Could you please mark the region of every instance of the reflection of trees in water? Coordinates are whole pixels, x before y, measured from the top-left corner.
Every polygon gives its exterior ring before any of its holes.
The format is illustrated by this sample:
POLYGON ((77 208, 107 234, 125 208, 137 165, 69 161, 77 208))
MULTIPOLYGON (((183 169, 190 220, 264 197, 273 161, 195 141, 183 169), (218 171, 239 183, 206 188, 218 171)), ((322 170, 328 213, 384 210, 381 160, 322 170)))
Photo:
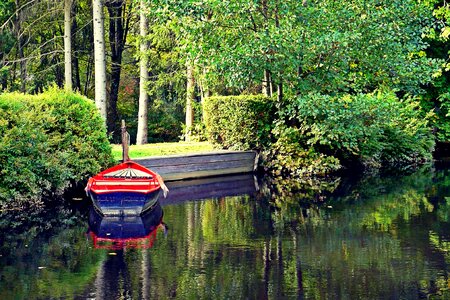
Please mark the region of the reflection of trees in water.
MULTIPOLYGON (((303 206, 295 193, 284 194, 285 198, 273 202, 276 208, 274 217, 279 229, 296 228, 300 244, 309 246, 302 249, 302 264, 309 266, 303 268, 305 277, 315 278, 313 291, 327 290, 334 285, 333 291, 344 285, 350 291, 354 289, 351 295, 372 295, 378 298, 385 290, 400 294, 405 291, 407 295, 445 295, 449 294, 448 276, 445 246, 440 251, 438 247, 430 247, 430 239, 436 234, 439 245, 445 245, 442 241, 448 241, 449 223, 442 218, 443 212, 448 210, 445 195, 449 195, 450 178, 447 171, 438 172, 433 174, 425 171, 403 177, 373 178, 365 178, 349 188, 340 186, 334 193, 326 195, 326 203, 314 203, 303 206), (348 270, 353 270, 351 275, 353 282, 348 282, 348 270), (323 270, 328 270, 329 278, 323 279, 323 270), (436 273, 433 268, 444 270, 436 273)), ((335 297, 340 295, 325 295, 335 297)))
POLYGON ((105 261, 104 260, 98 270, 95 282, 95 295, 97 299, 133 299, 130 274, 128 270, 129 266, 125 260, 125 254, 123 250, 117 250, 113 255, 109 255, 105 261))
MULTIPOLYGON (((157 299, 162 298, 249 298, 268 299, 291 298, 389 298, 438 296, 444 298, 449 296, 448 278, 450 227, 448 217, 449 208, 448 193, 450 178, 448 173, 437 172, 433 174, 423 171, 409 176, 389 178, 371 177, 345 186, 344 179, 329 192, 323 185, 312 190, 280 187, 275 192, 264 189, 265 193, 255 197, 245 196, 221 198, 200 202, 191 202, 164 207, 164 216, 170 227, 170 233, 165 237, 162 230, 158 230, 156 244, 152 249, 119 251, 114 255, 107 255, 109 251, 88 249, 79 251, 88 246, 81 232, 59 236, 49 247, 42 250, 42 259, 47 256, 55 267, 48 271, 55 279, 66 270, 82 270, 90 262, 92 267, 81 272, 79 284, 86 288, 84 294, 107 298, 157 299), (62 246, 68 239, 75 248, 72 252, 62 246), (310 195, 316 201, 306 202, 310 195)), ((67 280, 56 281, 51 288, 67 285, 67 280)), ((40 295, 51 295, 49 289, 41 290, 40 295)), ((24 281, 36 282, 19 274, 24 281)))
MULTIPOLYGON (((74 226, 60 226, 56 232, 51 229, 43 236, 39 234, 28 239, 22 240, 12 245, 13 249, 6 258, 0 257, 0 299, 42 299, 51 298, 72 298, 81 293, 95 276, 99 264, 103 258, 103 253, 91 251, 91 242, 85 238, 86 224, 81 223, 74 226)), ((29 228, 29 232, 39 230, 35 228, 29 228)))
MULTIPOLYGON (((184 205, 183 212, 175 207, 168 207, 169 213, 178 216, 186 214, 187 223, 173 225, 178 236, 177 247, 167 247, 168 257, 177 257, 171 262, 174 270, 180 270, 180 278, 172 277, 166 271, 158 274, 164 282, 169 282, 171 293, 184 296, 201 297, 217 296, 226 297, 247 297, 253 295, 263 298, 288 296, 325 297, 375 297, 400 295, 405 291, 412 295, 449 292, 442 284, 446 274, 436 276, 434 269, 429 266, 430 262, 440 269, 446 266, 429 256, 422 248, 428 248, 428 236, 423 236, 411 245, 407 246, 404 231, 414 234, 413 224, 424 226, 419 220, 429 217, 431 225, 437 223, 431 219, 440 211, 440 202, 429 201, 429 187, 437 187, 426 172, 412 175, 402 179, 392 178, 365 180, 345 189, 345 194, 339 186, 339 198, 332 193, 326 194, 327 201, 305 205, 296 200, 294 192, 292 198, 276 199, 269 203, 262 198, 237 197, 184 205), (388 211, 386 219, 377 219, 372 217, 388 211), (433 292, 433 282, 441 282, 438 291, 433 292), (217 281, 229 288, 217 288, 217 281), (183 269, 183 261, 189 267, 183 269)), ((155 269, 163 268, 158 259, 153 259, 152 264, 155 269)), ((153 292, 165 294, 163 285, 157 285, 153 292)))

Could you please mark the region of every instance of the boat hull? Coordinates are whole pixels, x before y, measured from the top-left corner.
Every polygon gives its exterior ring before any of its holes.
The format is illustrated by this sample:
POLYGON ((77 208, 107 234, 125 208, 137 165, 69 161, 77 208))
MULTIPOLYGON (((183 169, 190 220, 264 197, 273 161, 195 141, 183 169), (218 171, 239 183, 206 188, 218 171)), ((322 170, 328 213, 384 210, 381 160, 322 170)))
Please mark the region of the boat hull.
POLYGON ((100 213, 106 216, 117 216, 140 215, 151 209, 157 202, 161 193, 160 189, 146 194, 135 192, 117 192, 101 194, 97 194, 93 191, 88 192, 94 206, 100 213))

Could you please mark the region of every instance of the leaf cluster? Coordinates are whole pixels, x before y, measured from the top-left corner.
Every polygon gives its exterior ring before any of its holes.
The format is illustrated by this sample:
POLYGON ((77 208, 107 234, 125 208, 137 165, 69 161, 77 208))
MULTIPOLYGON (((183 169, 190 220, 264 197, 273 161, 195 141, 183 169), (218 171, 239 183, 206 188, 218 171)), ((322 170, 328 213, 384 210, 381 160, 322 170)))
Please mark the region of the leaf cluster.
POLYGON ((317 94, 311 94, 293 99, 280 113, 280 117, 273 131, 277 140, 272 146, 268 154, 269 168, 294 175, 300 175, 306 173, 328 173, 354 162, 358 162, 366 167, 397 166, 415 164, 430 160, 434 144, 434 140, 429 125, 429 121, 433 114, 429 114, 424 117, 418 107, 418 103, 408 98, 401 100, 392 92, 376 92, 371 94, 344 95, 332 96, 317 94))
POLYGON ((52 88, 42 94, 33 96, 15 93, 4 94, 0 95, 0 163, 2 167, 0 174, 0 203, 4 206, 20 207, 26 203, 40 203, 44 198, 56 195, 60 195, 73 183, 85 179, 111 163, 111 151, 102 120, 93 102, 77 94, 62 91, 52 88))
POLYGON ((261 83, 265 71, 269 71, 275 84, 283 83, 286 89, 295 92, 316 91, 321 93, 340 92, 371 92, 382 85, 416 94, 421 91, 421 84, 429 83, 433 72, 438 69, 438 61, 426 57, 422 51, 429 45, 423 39, 424 27, 432 20, 431 12, 425 4, 413 0, 403 1, 370 0, 366 1, 287 1, 220 1, 213 0, 200 2, 172 1, 147 1, 155 4, 159 2, 164 9, 156 9, 160 14, 172 20, 179 34, 181 49, 184 55, 198 64, 206 67, 209 78, 223 76, 222 84, 232 87, 242 88, 261 83))

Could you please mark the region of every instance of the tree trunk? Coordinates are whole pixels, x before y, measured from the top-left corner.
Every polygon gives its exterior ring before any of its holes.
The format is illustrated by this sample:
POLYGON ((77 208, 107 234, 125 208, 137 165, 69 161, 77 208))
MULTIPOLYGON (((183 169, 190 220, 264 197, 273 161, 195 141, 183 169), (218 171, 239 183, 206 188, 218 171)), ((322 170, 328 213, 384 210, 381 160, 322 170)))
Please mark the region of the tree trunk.
POLYGON ((15 25, 14 23, 15 32, 17 40, 17 49, 18 57, 20 68, 20 80, 21 78, 20 91, 23 93, 27 92, 26 91, 26 64, 25 62, 23 49, 24 43, 21 30, 21 25, 22 21, 21 10, 20 11, 21 4, 19 0, 15 0, 16 10, 15 17, 15 25))
POLYGON ((271 80, 270 71, 266 69, 265 71, 264 69, 264 77, 262 87, 262 93, 268 97, 270 97, 272 96, 271 85, 271 80))
POLYGON ((106 63, 105 52, 104 29, 104 23, 103 4, 102 0, 93 0, 93 20, 94 42, 94 54, 95 84, 95 101, 96 105, 100 111, 101 116, 103 117, 106 123, 107 117, 107 108, 106 85, 106 63))
MULTIPOLYGON (((79 64, 78 51, 79 47, 77 47, 76 37, 76 33, 78 29, 78 25, 76 19, 76 17, 72 18, 72 23, 71 32, 74 33, 72 49, 73 49, 72 65, 73 79, 73 90, 81 92, 80 66, 79 64)), ((76 16, 77 8, 77 6, 76 5, 72 5, 72 14, 70 15, 75 16, 76 16)))
POLYGON ((188 62, 187 67, 187 81, 186 104, 186 115, 185 122, 186 128, 185 137, 185 141, 190 141, 191 130, 193 125, 194 119, 193 103, 195 100, 195 81, 193 72, 193 68, 188 62))
POLYGON ((92 81, 95 74, 94 73, 95 58, 94 51, 94 41, 93 26, 91 29, 91 34, 84 35, 83 38, 83 43, 89 45, 88 50, 89 55, 88 58, 86 70, 85 72, 86 80, 84 84, 84 95, 87 97, 92 87, 92 81))
MULTIPOLYGON (((283 95, 282 74, 280 71, 278 74, 277 93, 277 99, 279 103, 281 103, 283 99, 283 95)), ((278 5, 280 4, 279 1, 276 1, 275 12, 275 24, 278 29, 280 27, 279 14, 279 10, 278 5)))
POLYGON ((65 0, 64 5, 64 50, 65 56, 64 54, 65 77, 65 89, 71 91, 72 89, 72 64, 71 51, 72 53, 71 46, 71 20, 72 0, 65 0))
MULTIPOLYGON (((8 85, 8 79, 7 81, 8 76, 5 74, 1 74, 0 72, 0 86, 1 84, 0 92, 7 89, 8 85)), ((3 61, 3 53, 0 53, 0 71, 4 65, 2 61, 3 61)))
POLYGON ((141 145, 148 143, 148 96, 147 92, 148 76, 148 69, 147 65, 148 59, 147 54, 148 48, 148 44, 145 39, 147 35, 148 22, 143 8, 145 4, 144 0, 141 0, 140 25, 140 34, 141 38, 140 47, 140 81, 139 85, 140 89, 139 98, 138 125, 137 133, 137 137, 136 144, 141 145))
POLYGON ((206 68, 203 68, 203 79, 199 85, 200 90, 201 102, 201 117, 202 123, 204 120, 204 114, 205 116, 204 107, 205 99, 210 97, 211 95, 211 91, 206 82, 206 78, 207 70, 206 68))
POLYGON ((110 19, 109 24, 109 40, 111 51, 111 82, 108 106, 108 131, 112 133, 117 137, 117 133, 119 132, 118 121, 119 118, 117 108, 118 96, 120 84, 122 57, 126 41, 126 37, 128 30, 130 19, 129 15, 126 17, 125 0, 107 1, 107 7, 110 19))
POLYGON ((118 120, 117 104, 121 70, 122 52, 121 46, 123 45, 123 29, 121 20, 122 14, 122 6, 123 1, 108 3, 107 8, 109 16, 109 42, 111 50, 111 70, 110 85, 108 103, 108 120, 107 125, 109 133, 113 133, 113 137, 117 137, 118 132, 116 124, 118 120))
POLYGON ((281 78, 279 78, 280 82, 280 83, 277 84, 277 100, 280 104, 282 102, 283 98, 283 86, 281 82, 281 78))
POLYGON ((86 70, 86 80, 84 86, 84 90, 83 95, 87 96, 88 94, 91 83, 92 75, 92 66, 94 62, 94 57, 91 52, 91 54, 89 56, 87 65, 86 70))

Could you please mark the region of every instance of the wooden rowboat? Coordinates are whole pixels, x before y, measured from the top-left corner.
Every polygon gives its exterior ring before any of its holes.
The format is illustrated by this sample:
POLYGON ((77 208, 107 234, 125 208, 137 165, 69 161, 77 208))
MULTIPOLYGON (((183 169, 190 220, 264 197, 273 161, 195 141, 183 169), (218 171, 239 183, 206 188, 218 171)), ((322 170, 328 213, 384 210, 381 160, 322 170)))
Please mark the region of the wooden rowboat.
POLYGON ((161 189, 161 184, 158 179, 159 175, 152 171, 132 161, 127 161, 106 170, 90 178, 86 187, 86 191, 92 200, 94 206, 102 215, 140 215, 152 207, 158 199, 161 189))
POLYGON ((113 167, 103 171, 89 179, 85 190, 92 200, 94 207, 103 215, 140 215, 154 206, 158 199, 162 189, 165 197, 168 191, 161 177, 155 172, 141 165, 130 160, 128 156, 128 141, 127 134, 124 123, 122 127, 123 144, 124 148, 123 157, 123 162, 113 167))

